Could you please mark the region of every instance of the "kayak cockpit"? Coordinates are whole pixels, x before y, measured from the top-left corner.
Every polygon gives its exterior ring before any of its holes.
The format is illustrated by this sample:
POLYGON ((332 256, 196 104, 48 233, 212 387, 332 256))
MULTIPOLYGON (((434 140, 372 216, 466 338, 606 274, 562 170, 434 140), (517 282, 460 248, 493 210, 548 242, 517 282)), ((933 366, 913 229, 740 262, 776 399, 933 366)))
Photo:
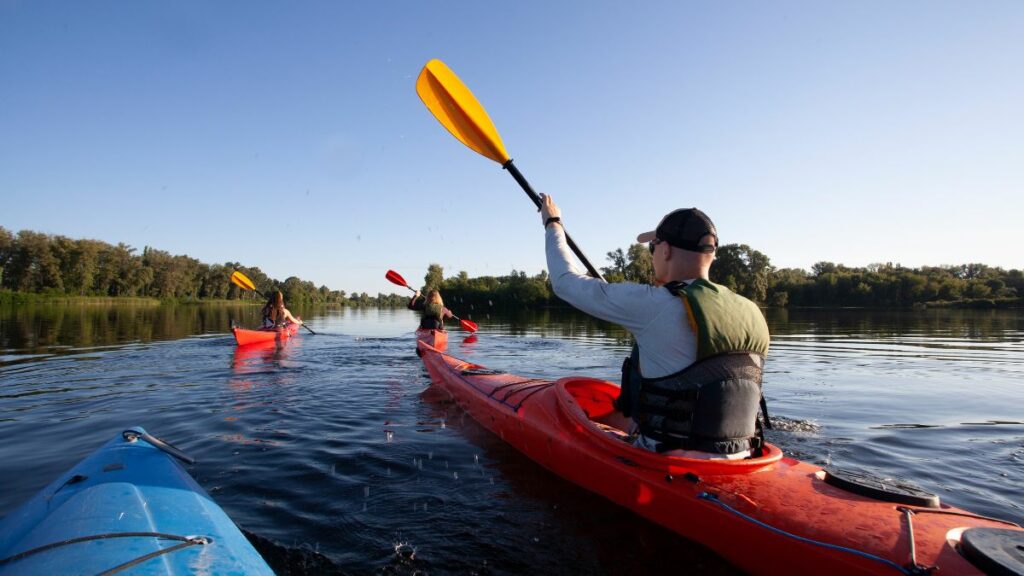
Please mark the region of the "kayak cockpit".
POLYGON ((567 377, 555 382, 559 408, 565 416, 581 425, 576 427, 582 437, 606 450, 611 450, 616 458, 625 458, 639 465, 658 468, 699 467, 703 473, 744 473, 773 464, 782 458, 781 450, 770 444, 765 443, 760 456, 739 460, 700 459, 663 455, 636 447, 628 442, 628 431, 631 421, 615 408, 614 401, 619 395, 620 387, 608 381, 584 377, 567 377))

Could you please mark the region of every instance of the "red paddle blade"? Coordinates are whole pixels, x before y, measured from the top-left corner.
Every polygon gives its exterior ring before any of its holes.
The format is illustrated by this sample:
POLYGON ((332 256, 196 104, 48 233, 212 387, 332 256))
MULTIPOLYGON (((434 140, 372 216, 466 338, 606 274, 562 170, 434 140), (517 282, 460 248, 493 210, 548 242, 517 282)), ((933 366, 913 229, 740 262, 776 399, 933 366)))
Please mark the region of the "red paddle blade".
POLYGON ((407 283, 403 277, 399 274, 393 270, 388 270, 385 275, 387 280, 397 285, 405 287, 409 287, 407 283))
POLYGON ((462 328, 472 333, 478 331, 478 325, 470 320, 460 319, 459 321, 462 328))

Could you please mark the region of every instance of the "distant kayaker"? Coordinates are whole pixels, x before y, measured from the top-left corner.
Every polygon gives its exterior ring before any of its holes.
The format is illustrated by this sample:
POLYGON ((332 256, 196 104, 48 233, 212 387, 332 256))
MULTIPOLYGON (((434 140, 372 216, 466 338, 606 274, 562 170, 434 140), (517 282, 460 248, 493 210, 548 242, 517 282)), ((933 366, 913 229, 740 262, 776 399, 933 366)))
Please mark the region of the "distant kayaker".
POLYGON ((262 309, 263 321, 263 328, 269 328, 282 327, 289 323, 302 324, 302 320, 294 316, 289 311, 284 305, 283 295, 281 291, 276 291, 271 293, 266 304, 262 309))
POLYGON ((444 319, 453 317, 453 313, 445 307, 441 296, 438 290, 430 290, 425 299, 418 289, 408 303, 408 309, 423 312, 419 328, 428 329, 444 330, 444 319))
POLYGON ((573 306, 595 317, 622 325, 633 334, 636 344, 623 366, 622 390, 615 406, 633 420, 632 440, 637 446, 657 452, 690 457, 741 459, 756 453, 764 440, 756 417, 761 397, 762 370, 769 343, 768 328, 762 313, 753 302, 709 281, 708 274, 718 246, 717 230, 708 216, 695 208, 675 210, 664 217, 655 230, 638 235, 637 242, 647 243, 653 259, 654 286, 634 283, 608 283, 587 276, 573 264, 561 224, 560 211, 550 196, 542 195, 541 217, 546 229, 546 257, 554 293, 573 306))

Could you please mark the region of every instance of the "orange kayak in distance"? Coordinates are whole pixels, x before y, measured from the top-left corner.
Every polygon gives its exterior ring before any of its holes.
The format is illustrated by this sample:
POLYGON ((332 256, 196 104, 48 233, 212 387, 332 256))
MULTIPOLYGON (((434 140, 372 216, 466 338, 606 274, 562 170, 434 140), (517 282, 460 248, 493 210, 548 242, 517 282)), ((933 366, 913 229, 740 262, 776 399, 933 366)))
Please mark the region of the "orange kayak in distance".
POLYGON ((701 459, 666 456, 635 447, 626 440, 627 420, 612 407, 620 387, 608 381, 585 377, 567 377, 555 380, 528 378, 497 371, 450 356, 420 338, 417 351, 430 374, 433 388, 450 398, 481 425, 551 472, 711 549, 737 567, 751 574, 907 575, 1024 574, 1024 530, 1012 522, 981 516, 940 502, 938 497, 905 483, 851 471, 824 468, 783 455, 779 448, 766 442, 759 456, 741 460, 701 459))
POLYGON ((260 343, 279 342, 286 340, 298 332, 300 325, 295 323, 290 323, 281 328, 263 328, 255 330, 250 330, 236 327, 232 327, 232 332, 236 340, 237 345, 242 346, 260 343))

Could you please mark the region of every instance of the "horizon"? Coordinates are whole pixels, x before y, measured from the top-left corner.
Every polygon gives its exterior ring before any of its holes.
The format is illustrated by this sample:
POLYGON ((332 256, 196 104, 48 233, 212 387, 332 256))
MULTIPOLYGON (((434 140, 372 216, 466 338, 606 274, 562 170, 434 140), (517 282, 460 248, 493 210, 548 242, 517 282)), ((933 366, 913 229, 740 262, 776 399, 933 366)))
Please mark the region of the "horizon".
MULTIPOLYGON (((842 262, 827 260, 821 260, 806 268, 781 268, 771 263, 772 270, 798 269, 804 271, 810 278, 814 276, 813 266, 822 263, 832 264, 839 268, 843 268, 851 270, 868 270, 874 267, 885 267, 890 266, 897 269, 918 270, 926 268, 944 268, 949 269, 979 265, 987 266, 991 268, 1007 271, 1022 270, 1017 268, 1008 268, 992 265, 982 262, 966 262, 951 264, 910 266, 906 266, 898 262, 875 262, 862 266, 853 266, 842 262)), ((344 286, 339 287, 327 286, 331 291, 344 291, 347 297, 364 293, 372 297, 379 295, 404 297, 408 295, 403 292, 376 292, 372 293, 366 290, 349 290, 344 286)), ((485 275, 470 275, 470 279, 488 276, 495 277, 506 277, 519 270, 511 270, 504 272, 485 275)), ((141 256, 146 248, 162 251, 161 247, 153 246, 146 246, 139 248, 128 245, 134 252, 136 256, 141 256)), ((74 241, 83 240, 103 242, 111 246, 116 246, 120 243, 96 238, 69 238, 74 241)), ((448 270, 442 264, 445 280, 456 277, 463 271, 459 270, 448 270)), ((258 264, 243 262, 237 262, 245 269, 258 269, 266 275, 265 270, 258 264)), ((591 258, 593 264, 599 269, 609 268, 612 264, 607 258, 599 263, 591 258)), ((413 287, 419 286, 419 282, 425 279, 424 277, 406 277, 407 281, 412 282, 413 287)), ((298 277, 303 282, 311 282, 319 288, 326 285, 309 278, 298 277)), ((280 278, 267 274, 271 279, 280 284, 284 283, 289 277, 280 278)), ((203 265, 224 265, 231 262, 207 262, 199 260, 203 265)), ((193 257, 188 254, 178 254, 168 253, 172 256, 193 257)), ((18 231, 7 230, 16 238, 18 231)), ((540 272, 533 274, 527 272, 529 277, 536 277, 540 272)), ((621 247, 625 253, 629 246, 621 247)), ((389 281, 386 286, 396 286, 389 281)), ((757 247, 749 247, 756 251, 757 247)), ((50 235, 54 237, 62 235, 50 235)), ((1 224, 0 229, 4 228, 1 224)))
POLYGON ((543 230, 534 208, 507 173, 453 139, 425 109, 414 91, 415 78, 428 59, 442 58, 485 106, 515 162, 538 192, 551 192, 575 241, 599 268, 608 264, 605 253, 627 246, 675 207, 699 206, 713 218, 725 244, 746 244, 768 256, 776 268, 810 268, 822 260, 858 269, 883 262, 913 268, 981 263, 1006 269, 1021 269, 1019 215, 1024 207, 1024 155, 1017 140, 1024 131, 1024 78, 1014 72, 1023 57, 1024 4, 1001 1, 979 6, 944 3, 821 5, 814 3, 703 5, 526 2, 500 8, 307 4, 282 11, 267 3, 249 4, 243 12, 226 5, 45 4, 0 3, 0 190, 6 202, 0 225, 16 234, 21 229, 187 255, 207 264, 241 262, 280 280, 293 276, 336 290, 391 294, 387 268, 420 280, 431 262, 441 264, 447 275, 500 276, 517 269, 536 276, 544 267, 543 230))

